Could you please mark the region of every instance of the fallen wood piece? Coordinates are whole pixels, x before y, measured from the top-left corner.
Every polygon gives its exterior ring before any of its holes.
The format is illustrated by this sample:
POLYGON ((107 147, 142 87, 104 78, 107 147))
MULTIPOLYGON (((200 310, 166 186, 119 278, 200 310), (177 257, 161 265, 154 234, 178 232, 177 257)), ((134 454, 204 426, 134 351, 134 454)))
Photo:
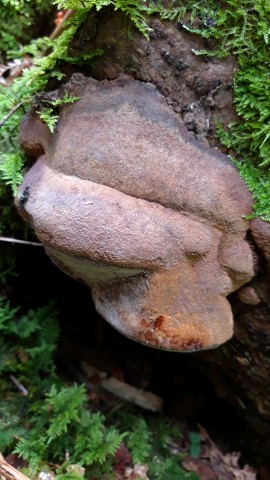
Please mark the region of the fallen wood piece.
POLYGON ((85 362, 82 362, 82 367, 89 377, 98 375, 100 379, 100 383, 103 388, 113 394, 142 408, 155 412, 162 411, 163 405, 163 399, 151 392, 148 392, 128 384, 115 378, 111 376, 109 377, 107 373, 99 370, 85 362))
POLYGON ((31 480, 19 471, 9 464, 8 464, 0 452, 0 477, 1 477, 6 480, 31 480))
POLYGON ((104 389, 125 400, 133 403, 143 408, 153 411, 162 411, 162 406, 163 400, 159 397, 153 393, 142 390, 118 380, 113 377, 102 379, 101 383, 104 389))

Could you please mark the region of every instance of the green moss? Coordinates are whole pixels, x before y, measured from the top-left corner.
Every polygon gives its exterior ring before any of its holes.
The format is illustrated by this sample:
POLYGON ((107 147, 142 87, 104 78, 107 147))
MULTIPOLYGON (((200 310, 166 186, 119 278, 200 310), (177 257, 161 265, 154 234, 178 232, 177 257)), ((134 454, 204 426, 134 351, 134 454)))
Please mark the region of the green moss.
MULTIPOLYGON (((59 334, 58 313, 53 304, 33 310, 27 311, 23 314, 0 296, 0 451, 4 454, 16 453, 27 462, 26 474, 31 478, 36 478, 39 471, 50 471, 56 473, 56 480, 113 479, 122 477, 126 466, 142 465, 149 469, 149 478, 159 480, 197 480, 198 476, 182 469, 183 454, 179 452, 172 453, 172 440, 176 446, 182 435, 180 429, 171 425, 167 420, 156 415, 146 413, 127 405, 119 405, 104 416, 97 408, 98 403, 89 401, 86 385, 69 384, 58 375, 54 359, 59 334)), ((191 439, 190 454, 194 444, 191 439)))
MULTIPOLYGON (((14 114, 11 115, 0 128, 0 182, 11 185, 14 193, 16 193, 16 189, 21 180, 21 172, 24 162, 24 156, 19 147, 18 140, 18 127, 24 113, 29 107, 34 98, 35 94, 44 90, 49 79, 55 75, 59 80, 64 76, 57 68, 57 63, 61 61, 63 63, 68 58, 68 47, 77 29, 87 17, 87 12, 80 8, 67 23, 66 28, 61 36, 49 44, 51 48, 51 52, 46 56, 42 56, 42 50, 38 50, 39 54, 35 58, 35 65, 30 69, 24 69, 22 77, 16 78, 8 88, 0 84, 0 121, 4 119, 14 109, 19 107, 14 114)), ((82 61, 87 61, 96 55, 100 55, 102 51, 95 51, 82 61)), ((28 50, 25 46, 23 50, 28 50)), ((36 48, 36 42, 34 44, 36 48)))
POLYGON ((81 11, 88 12, 93 8, 94 8, 98 11, 105 7, 110 6, 114 7, 114 10, 120 10, 124 12, 131 20, 141 33, 146 36, 149 30, 149 28, 145 19, 145 14, 149 13, 149 9, 145 5, 144 1, 136 0, 55 0, 54 2, 59 8, 72 9, 77 12, 81 11))
POLYGON ((13 57, 8 53, 14 50, 18 50, 21 42, 28 42, 32 39, 34 31, 34 27, 37 23, 35 19, 52 9, 52 3, 48 0, 1 0, 0 17, 0 55, 3 54, 4 56, 13 57))
MULTIPOLYGON (((129 16, 142 33, 146 34, 148 29, 142 13, 144 9, 140 4, 132 0, 87 0, 83 2, 79 0, 63 1, 57 0, 53 2, 61 8, 73 9, 74 13, 65 24, 65 28, 62 34, 53 41, 46 42, 50 49, 49 53, 44 57, 44 42, 38 42, 34 40, 30 45, 22 47, 22 52, 29 52, 35 55, 34 59, 35 65, 30 69, 24 69, 22 77, 15 79, 9 87, 0 86, 0 121, 4 119, 14 108, 19 107, 0 128, 0 184, 11 184, 14 194, 21 179, 21 172, 24 162, 24 156, 19 147, 17 136, 18 127, 24 112, 28 109, 36 94, 44 89, 49 79, 55 75, 59 80, 64 76, 58 69, 58 64, 63 62, 84 64, 91 63, 92 58, 103 53, 100 49, 89 54, 71 58, 68 53, 68 47, 77 30, 86 20, 90 10, 94 7, 98 10, 105 6, 113 4, 116 10, 121 9, 129 16)), ((42 3, 38 0, 28 2, 27 0, 5 0, 5 6, 2 12, 2 22, 7 17, 12 5, 13 9, 25 12, 26 18, 29 12, 26 6, 33 5, 40 7, 42 3)), ((51 127, 55 124, 56 118, 51 110, 51 119, 47 110, 45 119, 51 127)), ((21 53, 17 51, 17 56, 21 53)))

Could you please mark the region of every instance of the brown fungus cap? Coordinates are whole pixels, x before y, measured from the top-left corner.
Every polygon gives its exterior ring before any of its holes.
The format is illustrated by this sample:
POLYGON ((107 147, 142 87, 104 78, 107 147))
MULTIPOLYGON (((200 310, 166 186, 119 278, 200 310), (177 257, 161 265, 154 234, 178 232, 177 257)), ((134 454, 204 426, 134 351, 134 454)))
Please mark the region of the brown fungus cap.
POLYGON ((251 196, 235 169, 226 156, 203 146, 187 133, 180 118, 166 103, 165 99, 152 85, 124 78, 113 81, 84 80, 79 101, 62 109, 56 132, 52 136, 33 112, 23 121, 20 132, 21 145, 39 159, 26 175, 17 195, 17 204, 21 213, 32 225, 53 261, 65 272, 90 286, 97 310, 117 329, 130 338, 156 348, 179 351, 189 351, 215 347, 229 339, 233 332, 232 314, 227 295, 249 281, 254 274, 252 252, 245 238, 249 223, 242 218, 250 212, 251 196), (20 200, 27 187, 27 200, 22 205, 20 200))

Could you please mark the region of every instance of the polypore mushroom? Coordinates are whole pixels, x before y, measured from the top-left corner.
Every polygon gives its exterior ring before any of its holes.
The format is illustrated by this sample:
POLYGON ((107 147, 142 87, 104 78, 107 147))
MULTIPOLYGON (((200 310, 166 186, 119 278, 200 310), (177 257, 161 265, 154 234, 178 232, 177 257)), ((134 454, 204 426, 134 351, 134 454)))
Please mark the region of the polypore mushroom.
POLYGON ((232 314, 227 295, 249 281, 254 274, 251 249, 245 239, 248 223, 242 216, 250 213, 251 197, 235 169, 226 156, 201 145, 187 132, 180 118, 166 103, 165 99, 152 85, 126 78, 113 81, 85 80, 80 93, 81 99, 73 105, 63 107, 56 132, 52 135, 33 112, 23 121, 20 134, 21 142, 25 150, 40 157, 25 176, 17 197, 17 205, 23 217, 31 223, 54 263, 66 273, 90 286, 97 311, 118 330, 133 339, 156 348, 179 351, 204 349, 220 345, 231 337, 233 330, 232 314), (19 204, 27 188, 27 201, 19 204))

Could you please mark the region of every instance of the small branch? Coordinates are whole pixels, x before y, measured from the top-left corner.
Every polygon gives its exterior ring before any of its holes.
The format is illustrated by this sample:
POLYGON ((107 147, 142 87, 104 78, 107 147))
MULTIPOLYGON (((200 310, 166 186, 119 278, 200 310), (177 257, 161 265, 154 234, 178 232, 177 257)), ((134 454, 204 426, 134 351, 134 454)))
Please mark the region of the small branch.
POLYGON ((24 396, 28 396, 28 391, 15 376, 11 375, 10 374, 10 378, 11 380, 21 393, 24 396))
POLYGON ((51 39, 49 40, 53 40, 57 38, 58 38, 61 33, 64 26, 64 22, 73 15, 74 11, 70 9, 71 10, 67 10, 67 11, 63 17, 61 21, 55 28, 51 34, 49 38, 51 39))
POLYGON ((34 242, 23 240, 13 238, 5 237, 1 237, 0 235, 0 241, 5 242, 21 244, 32 246, 44 247, 42 243, 34 242))
POLYGON ((7 463, 4 458, 0 452, 0 476, 4 478, 6 480, 30 480, 29 478, 24 475, 16 469, 7 463))
POLYGON ((22 107, 22 105, 24 104, 20 103, 16 105, 9 111, 9 112, 0 122, 0 128, 4 125, 9 118, 21 107, 22 107))

